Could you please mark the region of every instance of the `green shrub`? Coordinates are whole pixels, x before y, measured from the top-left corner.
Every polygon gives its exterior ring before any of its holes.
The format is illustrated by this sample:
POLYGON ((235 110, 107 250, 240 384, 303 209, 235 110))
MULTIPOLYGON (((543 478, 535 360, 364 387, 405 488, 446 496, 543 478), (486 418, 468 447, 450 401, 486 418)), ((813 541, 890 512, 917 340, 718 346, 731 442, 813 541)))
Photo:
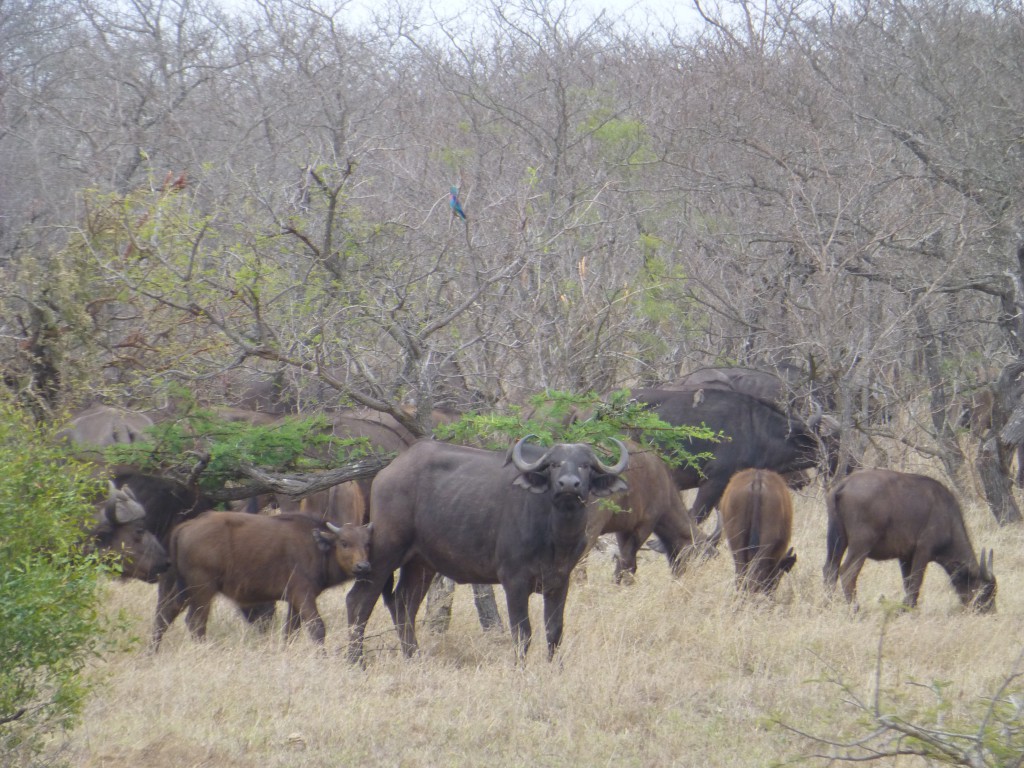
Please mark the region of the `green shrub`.
POLYGON ((103 648, 107 627, 98 610, 100 581, 106 567, 97 557, 80 554, 81 531, 93 515, 88 499, 96 486, 84 465, 69 463, 49 435, 9 403, 0 401, 0 540, 0 765, 26 764, 48 735, 72 724, 79 713, 88 687, 83 671, 88 660, 103 648))

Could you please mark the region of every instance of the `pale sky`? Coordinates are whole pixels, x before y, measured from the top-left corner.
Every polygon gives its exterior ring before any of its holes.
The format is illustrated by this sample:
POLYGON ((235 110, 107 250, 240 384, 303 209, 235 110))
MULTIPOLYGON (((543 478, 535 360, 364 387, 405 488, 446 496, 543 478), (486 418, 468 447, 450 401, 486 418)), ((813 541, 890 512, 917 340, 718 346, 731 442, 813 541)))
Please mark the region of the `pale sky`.
MULTIPOLYGON (((630 26, 642 28, 648 27, 663 28, 676 23, 682 28, 699 26, 699 17, 690 0, 511 0, 509 4, 513 6, 535 5, 541 6, 546 4, 555 9, 568 5, 580 16, 595 15, 603 10, 615 21, 622 20, 630 26)), ((443 17, 454 17, 492 0, 348 0, 347 4, 339 0, 320 0, 326 8, 344 4, 354 23, 370 18, 374 9, 396 4, 408 9, 421 9, 420 19, 427 21, 435 15, 443 17)), ((243 8, 248 0, 219 0, 223 8, 236 9, 243 8)))

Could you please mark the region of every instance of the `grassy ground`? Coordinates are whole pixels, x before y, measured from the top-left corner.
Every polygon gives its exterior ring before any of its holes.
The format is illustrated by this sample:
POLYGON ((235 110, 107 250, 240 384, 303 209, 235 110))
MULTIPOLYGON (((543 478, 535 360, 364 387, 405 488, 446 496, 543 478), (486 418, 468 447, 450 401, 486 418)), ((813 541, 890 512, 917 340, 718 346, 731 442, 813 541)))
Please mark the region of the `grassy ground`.
MULTIPOLYGON (((728 552, 673 581, 662 556, 643 552, 636 584, 623 588, 612 583, 610 562, 595 553, 587 565, 588 580, 570 590, 563 646, 554 664, 545 660, 540 597, 530 604, 537 639, 524 668, 515 666, 508 633, 483 633, 477 624, 469 588, 457 588, 453 624, 445 636, 420 631, 421 656, 404 661, 386 611, 379 605, 368 629, 369 668, 352 668, 344 658, 346 586, 323 594, 319 602, 329 629, 325 651, 318 652, 306 637, 285 645, 277 625, 269 638, 247 630, 229 603, 217 602, 206 645, 191 642, 180 619, 171 629, 158 656, 147 655, 140 647, 105 660, 94 671, 102 683, 80 726, 51 749, 52 761, 97 768, 300 767, 375 765, 415 768, 431 766, 765 766, 828 749, 777 724, 776 720, 827 739, 867 731, 857 723, 862 714, 829 679, 838 677, 868 701, 873 693, 885 599, 901 598, 897 563, 867 563, 860 579, 860 613, 827 599, 821 584, 825 525, 824 500, 816 486, 798 497, 794 546, 800 559, 773 602, 736 595, 728 552)), ((1024 641, 1024 528, 1000 530, 980 502, 964 511, 976 547, 994 547, 999 590, 995 616, 964 614, 943 570, 929 567, 918 612, 897 617, 887 627, 881 676, 884 707, 910 714, 936 703, 930 684, 947 684, 951 706, 943 718, 951 726, 994 690, 1019 655, 1024 641)), ((140 639, 148 634, 155 597, 152 585, 111 584, 110 610, 124 610, 140 639)), ((914 757, 881 765, 922 765, 914 757)))

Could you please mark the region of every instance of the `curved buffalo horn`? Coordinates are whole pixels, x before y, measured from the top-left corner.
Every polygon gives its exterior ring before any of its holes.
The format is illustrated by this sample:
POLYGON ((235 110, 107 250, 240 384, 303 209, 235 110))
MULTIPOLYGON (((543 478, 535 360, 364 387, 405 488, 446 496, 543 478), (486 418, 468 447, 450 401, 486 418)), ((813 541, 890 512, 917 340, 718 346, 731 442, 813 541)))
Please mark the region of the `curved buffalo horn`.
POLYGON ((145 517, 145 510, 129 487, 117 488, 110 480, 110 500, 114 503, 113 516, 116 523, 123 525, 145 517))
POLYGON ((540 459, 532 463, 528 463, 522 458, 521 445, 531 438, 537 436, 533 434, 528 434, 516 442, 512 451, 512 460, 517 469, 522 473, 532 472, 537 470, 547 462, 549 451, 545 452, 540 459))
POLYGON ((986 561, 986 551, 982 548, 980 559, 980 574, 983 581, 992 581, 994 577, 992 569, 992 564, 993 550, 988 550, 988 558, 986 561))
POLYGON ((619 461, 614 465, 610 466, 603 463, 597 458, 597 464, 601 471, 607 474, 616 475, 620 474, 627 468, 629 455, 628 450, 625 444, 619 440, 614 438, 609 439, 616 445, 619 450, 619 461))
POLYGON ((342 529, 329 521, 325 521, 327 528, 332 532, 339 535, 342 531, 342 529))

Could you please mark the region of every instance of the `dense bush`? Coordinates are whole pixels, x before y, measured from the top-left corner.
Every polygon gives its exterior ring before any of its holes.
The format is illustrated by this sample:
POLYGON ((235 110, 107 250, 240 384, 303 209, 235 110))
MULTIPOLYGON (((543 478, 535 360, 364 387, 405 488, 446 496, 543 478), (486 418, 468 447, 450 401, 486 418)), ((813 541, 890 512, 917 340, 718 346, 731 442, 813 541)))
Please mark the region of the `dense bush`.
POLYGON ((69 464, 46 432, 35 427, 25 415, 7 403, 0 403, 0 560, 0 764, 9 765, 25 764, 48 735, 74 723, 88 687, 84 672, 88 660, 102 649, 107 626, 97 609, 104 565, 98 558, 80 553, 81 529, 92 513, 88 497, 94 483, 84 465, 69 464))

